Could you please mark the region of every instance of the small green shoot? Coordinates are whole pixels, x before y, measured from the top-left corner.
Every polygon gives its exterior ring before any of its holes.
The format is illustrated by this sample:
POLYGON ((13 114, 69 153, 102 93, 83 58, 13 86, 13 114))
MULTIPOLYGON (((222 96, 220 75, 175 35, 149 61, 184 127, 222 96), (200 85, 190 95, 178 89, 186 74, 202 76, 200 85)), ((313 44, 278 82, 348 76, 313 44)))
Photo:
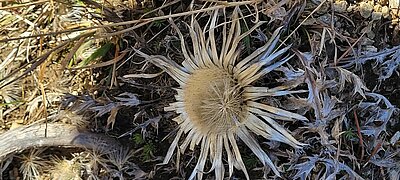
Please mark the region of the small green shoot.
POLYGON ((143 160, 147 161, 148 160, 152 159, 154 148, 154 147, 153 143, 149 142, 151 143, 146 143, 143 147, 143 151, 142 156, 143 160))
POLYGON ((140 156, 142 159, 142 160, 146 161, 152 159, 154 150, 154 145, 151 141, 149 142, 145 141, 140 133, 137 133, 133 135, 131 139, 137 147, 138 146, 139 146, 143 148, 142 152, 140 156))
POLYGON ((158 28, 166 27, 165 26, 165 22, 167 21, 163 20, 155 20, 153 23, 154 26, 158 28))
POLYGON ((141 134, 139 133, 137 133, 133 135, 131 139, 132 139, 135 144, 138 145, 145 143, 144 139, 143 139, 141 134))
POLYGON ((350 128, 350 129, 344 132, 343 134, 345 138, 346 139, 351 141, 355 141, 358 140, 358 137, 356 133, 354 133, 352 128, 350 128))

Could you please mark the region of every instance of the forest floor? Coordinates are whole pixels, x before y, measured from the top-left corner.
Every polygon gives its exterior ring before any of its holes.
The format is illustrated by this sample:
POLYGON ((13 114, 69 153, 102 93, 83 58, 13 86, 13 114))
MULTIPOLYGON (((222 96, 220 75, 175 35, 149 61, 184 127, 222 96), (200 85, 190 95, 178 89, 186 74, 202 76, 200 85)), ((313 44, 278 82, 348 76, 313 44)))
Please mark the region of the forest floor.
MULTIPOLYGON (((309 122, 287 121, 276 121, 292 133, 298 141, 308 145, 299 150, 284 144, 258 137, 258 141, 280 171, 283 179, 398 179, 400 175, 400 125, 399 121, 400 91, 399 67, 400 63, 400 12, 398 0, 363 0, 359 1, 331 0, 276 0, 227 2, 223 1, 140 0, 19 0, 15 1, 0 1, 0 147, 0 165, 1 179, 187 179, 195 167, 200 153, 199 147, 180 155, 180 164, 176 164, 176 150, 170 163, 161 165, 175 136, 178 125, 172 120, 178 113, 164 111, 165 107, 174 102, 178 83, 162 70, 139 55, 138 50, 150 55, 161 55, 180 63, 184 60, 180 39, 171 22, 175 22, 182 33, 188 46, 192 45, 187 27, 193 18, 197 19, 201 27, 206 27, 213 12, 220 8, 220 24, 236 7, 240 9, 242 31, 246 31, 262 20, 266 23, 257 28, 240 43, 240 57, 245 57, 263 45, 277 28, 284 27, 277 49, 291 45, 289 53, 295 55, 292 59, 256 82, 260 86, 270 87, 290 81, 298 82, 297 90, 306 90, 307 93, 260 99, 264 103, 306 116, 309 122)), ((243 142, 237 141, 244 163, 252 179, 279 178, 267 169, 243 142)), ((231 179, 245 179, 244 173, 236 169, 231 179)), ((220 31, 216 31, 217 44, 222 42, 220 31)), ((214 173, 205 173, 205 179, 214 179, 214 173)), ((211 164, 209 160, 205 169, 210 169, 211 164)), ((224 155, 225 170, 227 160, 224 155)))

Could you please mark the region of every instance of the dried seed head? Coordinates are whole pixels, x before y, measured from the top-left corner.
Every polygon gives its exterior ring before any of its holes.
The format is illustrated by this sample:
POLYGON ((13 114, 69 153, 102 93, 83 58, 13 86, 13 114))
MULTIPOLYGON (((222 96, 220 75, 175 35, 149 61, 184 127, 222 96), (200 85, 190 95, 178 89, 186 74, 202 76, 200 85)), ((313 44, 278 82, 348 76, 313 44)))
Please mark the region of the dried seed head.
POLYGON ((225 133, 229 130, 236 127, 238 123, 242 122, 245 118, 246 114, 246 108, 243 102, 242 93, 242 89, 231 75, 224 70, 216 67, 200 69, 193 72, 189 77, 186 85, 184 88, 184 105, 189 117, 200 131, 205 135, 209 133, 217 133, 215 134, 225 133))
MULTIPOLYGON (((246 179, 250 179, 240 153, 236 140, 239 139, 245 143, 259 159, 264 166, 269 166, 276 175, 280 174, 277 168, 259 144, 251 132, 264 138, 285 143, 297 148, 304 145, 296 140, 292 135, 273 119, 280 119, 285 120, 289 119, 307 121, 306 117, 265 104, 257 102, 259 99, 270 96, 280 96, 288 94, 304 92, 305 91, 289 91, 292 87, 283 85, 274 88, 262 87, 255 87, 250 84, 288 61, 294 55, 280 58, 290 47, 286 47, 276 52, 272 52, 278 41, 281 28, 277 29, 267 43, 245 58, 240 58, 239 42, 263 23, 259 23, 245 32, 241 31, 238 11, 236 7, 231 17, 230 29, 228 33, 226 26, 222 25, 222 42, 220 52, 216 46, 215 29, 219 14, 217 9, 211 18, 209 29, 202 29, 194 18, 189 29, 193 44, 193 52, 188 53, 183 35, 175 24, 171 21, 172 26, 176 29, 181 39, 182 51, 185 59, 181 66, 174 61, 163 56, 150 56, 138 51, 144 57, 154 64, 165 70, 171 77, 179 83, 180 87, 176 89, 177 93, 175 102, 164 108, 167 111, 174 111, 181 115, 173 119, 179 124, 179 129, 173 141, 163 162, 165 164, 169 162, 175 149, 179 149, 179 153, 184 153, 186 149, 194 150, 196 145, 200 145, 201 152, 194 170, 188 179, 202 179, 206 162, 209 157, 213 164, 210 171, 215 170, 215 179, 223 179, 225 171, 223 163, 223 150, 226 151, 229 169, 229 177, 232 176, 234 167, 244 172, 246 179), (208 36, 203 34, 208 30, 208 36), (180 141, 184 136, 184 141, 180 141)), ((177 163, 179 167, 179 154, 177 163)))

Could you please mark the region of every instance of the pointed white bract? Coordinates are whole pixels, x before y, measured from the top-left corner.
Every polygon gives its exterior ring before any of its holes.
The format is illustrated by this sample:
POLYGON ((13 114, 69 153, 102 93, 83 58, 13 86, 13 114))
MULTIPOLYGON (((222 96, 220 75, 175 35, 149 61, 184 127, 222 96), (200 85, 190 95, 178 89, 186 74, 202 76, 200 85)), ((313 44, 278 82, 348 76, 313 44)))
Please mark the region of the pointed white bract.
POLYGON ((238 138, 245 143, 260 160, 264 166, 269 166, 278 177, 279 171, 257 141, 254 135, 259 135, 265 138, 285 143, 297 149, 304 145, 296 140, 290 133, 277 123, 274 119, 308 121, 304 116, 255 101, 270 96, 281 96, 294 93, 301 93, 305 91, 290 91, 289 87, 279 86, 275 88, 257 87, 250 86, 253 82, 288 61, 292 56, 281 57, 291 47, 286 47, 273 53, 274 48, 278 41, 281 29, 276 30, 268 42, 247 57, 240 59, 239 45, 241 40, 265 22, 260 22, 244 33, 239 22, 238 8, 236 8, 231 17, 230 26, 226 23, 217 25, 219 10, 213 12, 207 28, 201 28, 194 17, 188 26, 193 47, 189 48, 185 47, 184 38, 177 26, 170 20, 172 25, 176 30, 180 38, 184 60, 181 67, 174 61, 162 56, 151 56, 138 52, 150 62, 163 69, 181 86, 177 90, 176 101, 164 110, 176 112, 180 115, 173 120, 179 125, 177 134, 170 147, 163 163, 168 163, 172 157, 174 150, 178 148, 178 162, 180 153, 184 153, 187 149, 194 150, 196 146, 201 145, 201 151, 196 165, 189 179, 202 179, 204 173, 215 171, 215 179, 223 179, 225 171, 222 159, 227 158, 229 177, 233 175, 233 167, 244 172, 247 180, 249 177, 236 142, 238 138), (222 43, 219 50, 216 41, 216 28, 220 28, 222 32, 222 43), (204 170, 208 157, 213 166, 208 170, 204 170))

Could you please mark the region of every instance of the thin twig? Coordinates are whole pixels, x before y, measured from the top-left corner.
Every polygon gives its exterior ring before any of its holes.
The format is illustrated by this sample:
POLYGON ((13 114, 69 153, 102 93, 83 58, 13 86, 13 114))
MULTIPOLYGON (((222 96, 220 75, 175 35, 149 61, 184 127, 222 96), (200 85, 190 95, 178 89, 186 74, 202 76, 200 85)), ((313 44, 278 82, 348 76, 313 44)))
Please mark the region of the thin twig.
POLYGON ((359 144, 361 145, 359 145, 361 149, 361 155, 360 160, 362 161, 364 156, 364 152, 363 139, 361 133, 360 125, 359 124, 359 120, 357 116, 356 111, 354 108, 353 111, 356 126, 357 130, 357 134, 359 138, 359 144))
MULTIPOLYGON (((118 85, 116 78, 116 67, 117 63, 116 61, 113 63, 112 72, 110 84, 110 90, 113 86, 115 82, 115 84, 117 87, 118 85)), ((115 45, 115 50, 114 59, 117 59, 120 52, 120 48, 118 42, 116 42, 115 45)), ((116 41, 118 41, 117 38, 116 41)))
POLYGON ((363 165, 366 166, 370 160, 378 151, 381 147, 382 145, 382 141, 378 140, 378 141, 377 145, 376 145, 371 153, 371 154, 368 158, 365 164, 363 165))
POLYGON ((361 39, 366 33, 366 31, 355 41, 357 42, 355 42, 341 55, 337 61, 336 63, 335 61, 335 67, 336 65, 336 64, 346 56, 351 51, 349 50, 353 50, 354 47, 361 39))

